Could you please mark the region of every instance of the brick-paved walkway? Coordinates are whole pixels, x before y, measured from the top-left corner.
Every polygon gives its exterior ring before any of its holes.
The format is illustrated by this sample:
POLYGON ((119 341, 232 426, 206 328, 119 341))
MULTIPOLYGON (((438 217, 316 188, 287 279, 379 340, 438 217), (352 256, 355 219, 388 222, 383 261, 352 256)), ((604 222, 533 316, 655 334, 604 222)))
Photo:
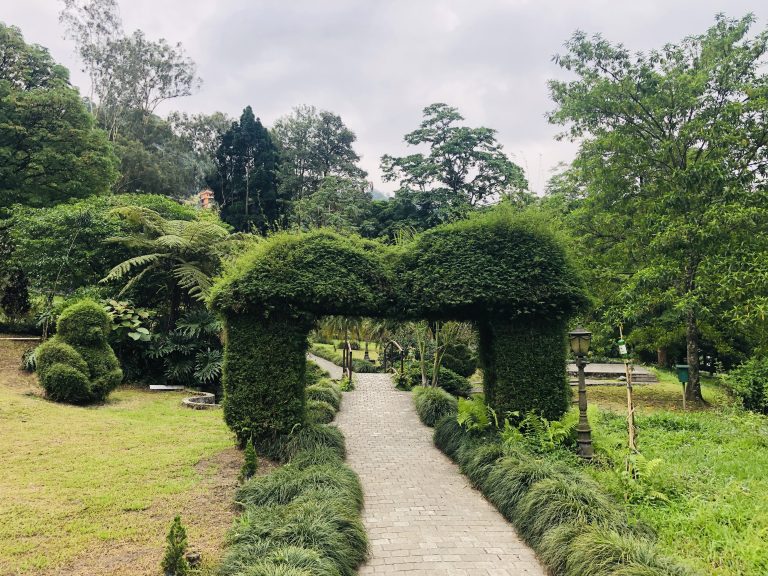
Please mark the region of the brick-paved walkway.
POLYGON ((343 369, 339 366, 329 361, 322 358, 316 356, 308 352, 307 358, 315 363, 330 374, 330 377, 335 380, 340 380, 343 375, 343 369))
POLYGON ((360 570, 360 575, 385 574, 495 576, 546 575, 532 550, 521 541, 510 524, 471 486, 455 465, 432 444, 432 430, 421 423, 412 406, 410 393, 397 391, 387 374, 356 374, 356 391, 346 393, 336 422, 346 437, 349 465, 359 474, 365 493, 364 521, 371 543, 371 558, 360 570))

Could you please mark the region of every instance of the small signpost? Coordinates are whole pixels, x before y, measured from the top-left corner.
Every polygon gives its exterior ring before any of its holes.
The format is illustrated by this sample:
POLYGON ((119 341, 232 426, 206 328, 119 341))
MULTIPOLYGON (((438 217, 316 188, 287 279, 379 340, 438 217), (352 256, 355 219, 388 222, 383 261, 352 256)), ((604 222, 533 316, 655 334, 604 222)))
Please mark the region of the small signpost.
POLYGON ((686 394, 685 394, 687 382, 689 381, 689 364, 677 364, 676 367, 678 379, 682 385, 683 389, 683 409, 686 410, 686 394))

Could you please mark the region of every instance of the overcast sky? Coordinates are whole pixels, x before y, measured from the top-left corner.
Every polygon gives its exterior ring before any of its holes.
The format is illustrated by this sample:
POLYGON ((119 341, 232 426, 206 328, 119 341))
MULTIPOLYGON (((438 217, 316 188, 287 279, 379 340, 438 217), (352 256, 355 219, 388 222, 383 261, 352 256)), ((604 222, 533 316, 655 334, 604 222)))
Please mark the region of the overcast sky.
MULTIPOLYGON (((719 11, 736 18, 753 11, 761 29, 768 25, 768 3, 764 0, 538 0, 119 0, 126 33, 140 27, 150 37, 183 42, 205 84, 195 96, 174 100, 160 112, 178 109, 192 113, 222 111, 236 117, 248 104, 267 126, 299 104, 309 104, 338 113, 359 138, 356 148, 377 189, 392 191, 393 185, 380 183, 380 155, 406 153, 403 135, 417 127, 424 107, 433 102, 445 102, 458 108, 470 125, 494 128, 507 153, 526 170, 532 189, 541 193, 553 167, 574 157, 575 145, 554 140, 558 128, 548 125, 544 114, 552 108, 545 81, 563 74, 550 60, 575 29, 600 34, 633 50, 646 50, 705 31, 719 11)), ((48 47, 55 59, 71 69, 73 82, 86 94, 89 85, 58 19, 60 0, 0 0, 0 21, 20 27, 27 41, 48 47)))

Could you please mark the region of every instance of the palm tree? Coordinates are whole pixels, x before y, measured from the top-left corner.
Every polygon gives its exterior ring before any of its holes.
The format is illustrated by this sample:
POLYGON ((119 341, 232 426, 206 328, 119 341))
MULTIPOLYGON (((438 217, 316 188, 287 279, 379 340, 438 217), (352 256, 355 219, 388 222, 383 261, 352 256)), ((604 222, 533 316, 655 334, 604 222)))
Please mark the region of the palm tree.
POLYGON ((156 280, 159 276, 169 293, 168 329, 174 329, 178 317, 183 292, 193 299, 203 300, 212 284, 212 277, 220 270, 222 259, 229 247, 230 234, 224 227, 210 220, 166 220, 155 211, 142 207, 128 206, 115 209, 111 212, 131 223, 137 231, 129 235, 110 238, 106 241, 121 244, 139 253, 117 265, 100 282, 105 283, 130 278, 121 290, 120 295, 151 277, 156 280))

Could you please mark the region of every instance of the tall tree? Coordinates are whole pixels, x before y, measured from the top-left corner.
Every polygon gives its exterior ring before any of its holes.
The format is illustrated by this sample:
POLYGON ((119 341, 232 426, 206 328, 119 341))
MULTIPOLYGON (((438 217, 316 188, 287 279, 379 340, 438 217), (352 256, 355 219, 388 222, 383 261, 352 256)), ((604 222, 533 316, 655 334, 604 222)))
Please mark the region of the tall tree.
POLYGON ((117 176, 115 157, 104 133, 96 128, 77 91, 69 83, 67 69, 56 64, 43 47, 26 45, 19 29, 0 24, 0 147, 0 207, 19 203, 31 206, 49 206, 69 199, 107 192, 117 176))
POLYGON ((312 195, 319 189, 322 182, 328 176, 362 180, 367 174, 357 166, 360 158, 352 147, 357 137, 343 122, 340 116, 328 111, 319 111, 313 106, 303 106, 295 107, 292 113, 277 120, 271 132, 280 150, 281 160, 279 170, 280 195, 287 201, 297 201, 312 195))
POLYGON ((321 183, 317 191, 294 202, 291 214, 291 222, 304 229, 323 227, 331 227, 341 232, 359 232, 364 219, 369 214, 372 201, 370 192, 365 183, 355 179, 335 176, 328 176, 321 183))
POLYGON ((171 45, 164 39, 150 41, 140 29, 129 35, 124 34, 116 0, 65 0, 60 19, 65 24, 71 38, 75 41, 79 54, 91 81, 91 100, 96 102, 95 112, 99 125, 109 133, 111 139, 115 139, 128 121, 139 119, 143 125, 163 101, 190 95, 201 85, 194 62, 186 56, 183 46, 179 43, 171 45), (139 116, 130 113, 139 110, 139 116))
POLYGON ((249 105, 243 112, 238 122, 233 123, 228 131, 223 135, 215 157, 216 173, 211 179, 210 183, 221 211, 222 219, 241 231, 249 231, 254 227, 263 233, 272 228, 282 220, 283 210, 277 196, 277 170, 279 157, 277 149, 268 131, 254 115, 249 105))
MULTIPOLYGON (((550 81, 550 91, 558 108, 549 116, 552 122, 569 126, 566 136, 582 140, 577 166, 585 175, 587 201, 594 214, 604 213, 602 233, 630 257, 634 267, 627 281, 625 315, 630 317, 655 308, 676 312, 678 322, 685 327, 690 378, 685 394, 689 400, 700 400, 699 351, 702 324, 724 321, 711 315, 714 305, 730 300, 733 305, 744 305, 746 294, 736 294, 733 284, 766 247, 768 148, 768 76, 765 71, 768 31, 749 37, 753 15, 735 20, 719 15, 710 30, 645 54, 632 54, 622 46, 577 31, 566 45, 567 53, 554 61, 577 76, 573 81, 550 81)), ((768 284, 763 274, 762 295, 768 284)))
POLYGON ((406 135, 405 140, 410 146, 428 145, 429 154, 417 153, 402 157, 382 156, 381 165, 385 181, 397 181, 400 187, 396 194, 396 202, 413 205, 418 212, 422 227, 429 227, 445 222, 463 218, 476 207, 503 199, 522 204, 530 202, 531 197, 527 190, 527 183, 522 169, 508 158, 496 140, 495 131, 486 127, 473 128, 457 125, 464 120, 456 108, 437 102, 424 109, 424 119, 418 129, 406 135))

